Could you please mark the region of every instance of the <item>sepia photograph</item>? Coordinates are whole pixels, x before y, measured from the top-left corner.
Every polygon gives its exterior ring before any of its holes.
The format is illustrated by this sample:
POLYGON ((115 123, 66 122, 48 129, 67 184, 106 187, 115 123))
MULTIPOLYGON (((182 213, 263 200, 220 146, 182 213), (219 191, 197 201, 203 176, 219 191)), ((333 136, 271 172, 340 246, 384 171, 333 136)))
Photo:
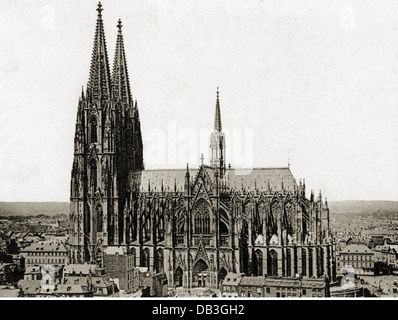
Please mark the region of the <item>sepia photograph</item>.
POLYGON ((147 315, 245 315, 244 301, 299 300, 391 300, 398 296, 398 135, 398 5, 397 1, 237 0, 163 0, 68 1, 58 0, 0 0, 0 299, 33 300, 155 300, 147 315), (215 303, 206 305, 199 302, 210 299, 215 303), (181 299, 192 304, 177 304, 181 299))

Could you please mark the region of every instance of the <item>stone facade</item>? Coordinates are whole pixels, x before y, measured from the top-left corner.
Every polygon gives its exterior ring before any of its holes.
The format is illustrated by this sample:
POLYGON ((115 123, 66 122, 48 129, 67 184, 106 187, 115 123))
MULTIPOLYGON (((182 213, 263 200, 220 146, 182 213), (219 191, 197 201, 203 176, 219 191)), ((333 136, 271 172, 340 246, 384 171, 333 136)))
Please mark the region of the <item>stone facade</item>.
POLYGON ((98 10, 98 15, 90 73, 86 94, 82 91, 78 106, 74 144, 74 157, 71 175, 70 206, 70 230, 69 239, 71 247, 71 263, 79 263, 87 261, 102 261, 103 248, 112 245, 127 244, 126 236, 127 226, 124 212, 129 193, 129 186, 132 185, 131 178, 134 170, 143 170, 142 143, 137 101, 133 102, 128 80, 128 75, 123 43, 122 26, 120 20, 118 26, 118 32, 114 64, 112 76, 110 75, 102 16, 102 9, 99 3, 98 10))
MULTIPOLYGON (((134 257, 131 255, 125 253, 124 250, 111 250, 105 250, 104 261, 105 273, 109 274, 109 276, 117 285, 119 289, 127 293, 131 293, 138 290, 138 276, 139 271, 134 266, 134 257)), ((124 249, 123 247, 118 249, 124 249)))
POLYGON ((109 246, 123 246, 134 259, 134 266, 147 267, 152 274, 165 273, 169 286, 199 287, 203 286, 217 288, 228 272, 259 276, 265 275, 287 277, 322 277, 335 278, 335 251, 329 224, 329 209, 321 194, 307 198, 305 182, 295 180, 289 167, 277 168, 258 168, 243 170, 226 167, 225 146, 226 142, 222 131, 219 93, 217 89, 214 128, 210 138, 210 166, 203 163, 196 169, 189 168, 178 170, 143 170, 142 143, 137 104, 132 102, 130 91, 120 21, 114 70, 111 78, 108 71, 106 47, 101 13, 102 9, 99 5, 91 71, 86 95, 82 94, 79 102, 76 126, 75 151, 71 183, 70 239, 71 243, 71 259, 78 262, 93 261, 103 265, 103 253, 109 246))

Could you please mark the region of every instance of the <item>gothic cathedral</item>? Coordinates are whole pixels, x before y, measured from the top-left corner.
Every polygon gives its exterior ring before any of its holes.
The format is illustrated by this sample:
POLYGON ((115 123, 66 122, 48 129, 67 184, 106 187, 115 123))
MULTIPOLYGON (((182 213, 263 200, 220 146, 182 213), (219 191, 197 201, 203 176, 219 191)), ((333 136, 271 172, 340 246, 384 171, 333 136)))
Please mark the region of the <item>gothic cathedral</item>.
POLYGON ((217 288, 228 272, 233 272, 274 277, 322 277, 335 278, 335 260, 334 243, 329 224, 329 211, 327 201, 323 201, 321 193, 316 198, 313 191, 307 200, 305 182, 300 180, 298 184, 288 167, 276 168, 254 168, 244 174, 230 166, 226 167, 225 154, 225 139, 222 128, 219 93, 218 88, 215 109, 214 129, 210 137, 210 165, 203 163, 197 168, 145 170, 143 163, 143 148, 138 107, 131 94, 124 47, 121 21, 119 21, 113 69, 110 73, 102 16, 102 8, 99 4, 89 79, 86 92, 82 91, 78 106, 74 144, 74 157, 71 175, 70 202, 70 258, 72 263, 94 262, 100 264, 107 249, 115 246, 125 248, 126 252, 134 257, 135 265, 149 268, 150 272, 166 274, 169 286, 199 287, 203 286, 217 288))

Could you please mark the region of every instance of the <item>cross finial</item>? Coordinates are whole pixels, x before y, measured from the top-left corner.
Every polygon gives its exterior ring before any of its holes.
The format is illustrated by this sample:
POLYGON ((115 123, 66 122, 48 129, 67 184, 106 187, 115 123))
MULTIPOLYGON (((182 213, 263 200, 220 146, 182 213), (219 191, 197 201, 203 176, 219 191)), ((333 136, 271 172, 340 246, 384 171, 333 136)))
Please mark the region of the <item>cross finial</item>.
POLYGON ((121 19, 118 20, 118 25, 117 26, 119 30, 120 32, 122 27, 123 27, 121 19))
POLYGON ((103 11, 101 2, 99 2, 98 5, 97 9, 98 13, 99 18, 101 16, 101 12, 103 11))
POLYGON ((204 156, 202 152, 200 159, 201 161, 201 165, 203 165, 204 160, 204 156))

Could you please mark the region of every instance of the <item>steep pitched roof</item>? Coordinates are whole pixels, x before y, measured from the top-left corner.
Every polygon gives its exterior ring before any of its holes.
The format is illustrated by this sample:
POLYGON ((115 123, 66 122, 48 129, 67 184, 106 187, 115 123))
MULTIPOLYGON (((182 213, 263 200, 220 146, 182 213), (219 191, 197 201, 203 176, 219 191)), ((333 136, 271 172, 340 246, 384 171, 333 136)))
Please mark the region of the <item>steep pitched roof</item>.
POLYGON ((265 277, 261 276, 254 277, 244 276, 241 281, 240 284, 240 286, 263 286, 265 283, 265 277))
POLYGON ((241 281, 244 274, 245 273, 231 273, 231 272, 227 274, 222 283, 223 286, 227 285, 228 286, 234 285, 235 286, 239 285, 239 284, 241 281))
MULTIPOLYGON (((157 170, 146 170, 142 171, 141 176, 141 188, 145 191, 147 191, 149 186, 152 191, 161 191, 162 187, 162 183, 165 191, 174 191, 174 186, 177 186, 178 190, 182 191, 184 186, 185 180, 186 169, 159 169, 157 170)), ((198 170, 189 169, 190 176, 194 176, 198 170)))
POLYGON ((64 244, 56 242, 48 241, 50 242, 44 241, 39 241, 41 242, 34 243, 22 249, 21 252, 34 252, 38 251, 43 252, 62 252, 67 253, 68 251, 64 244))
MULTIPOLYGON (((274 191, 282 190, 282 186, 286 190, 293 192, 297 188, 297 183, 289 167, 283 167, 281 168, 263 168, 241 169, 227 169, 226 171, 225 180, 229 188, 239 190, 244 189, 247 191, 253 191, 256 187, 259 189, 267 190, 268 186, 274 191)), ((149 186, 152 191, 161 191, 162 185, 165 191, 174 191, 174 187, 176 184, 177 190, 182 191, 184 188, 186 169, 160 169, 156 170, 143 170, 140 177, 141 183, 141 187, 143 191, 147 191, 149 186)), ((189 169, 190 178, 194 178, 200 169, 189 169)), ((215 168, 208 166, 204 166, 206 171, 210 172, 210 176, 212 179, 215 168)))
POLYGON ((365 253, 369 254, 373 253, 373 251, 363 244, 349 244, 340 252, 343 253, 365 253))
POLYGON ((87 286, 89 282, 89 277, 76 277, 71 276, 73 277, 65 277, 64 279, 64 283, 62 284, 69 285, 74 285, 87 286))
POLYGON ((18 288, 19 286, 22 290, 24 294, 37 294, 39 291, 40 293, 41 285, 41 281, 39 280, 27 280, 23 279, 18 282, 18 288))
POLYGON ((55 291, 58 294, 85 294, 90 292, 87 287, 87 286, 78 285, 64 284, 58 284, 55 291))
POLYGON ((296 181, 288 167, 283 167, 281 168, 264 168, 242 169, 232 169, 226 170, 226 179, 227 183, 230 188, 235 188, 239 190, 243 188, 248 191, 254 190, 255 186, 260 189, 266 190, 269 186, 274 191, 282 189, 282 185, 285 190, 294 191, 297 185, 296 181))
POLYGON ((101 277, 93 277, 92 279, 92 283, 95 288, 99 288, 110 287, 114 285, 114 283, 105 279, 101 277))
POLYGON ((91 273, 95 273, 96 268, 97 270, 97 265, 95 264, 68 264, 70 265, 66 265, 64 269, 64 274, 73 274, 74 271, 76 274, 80 274, 80 271, 83 275, 87 275, 91 273))

